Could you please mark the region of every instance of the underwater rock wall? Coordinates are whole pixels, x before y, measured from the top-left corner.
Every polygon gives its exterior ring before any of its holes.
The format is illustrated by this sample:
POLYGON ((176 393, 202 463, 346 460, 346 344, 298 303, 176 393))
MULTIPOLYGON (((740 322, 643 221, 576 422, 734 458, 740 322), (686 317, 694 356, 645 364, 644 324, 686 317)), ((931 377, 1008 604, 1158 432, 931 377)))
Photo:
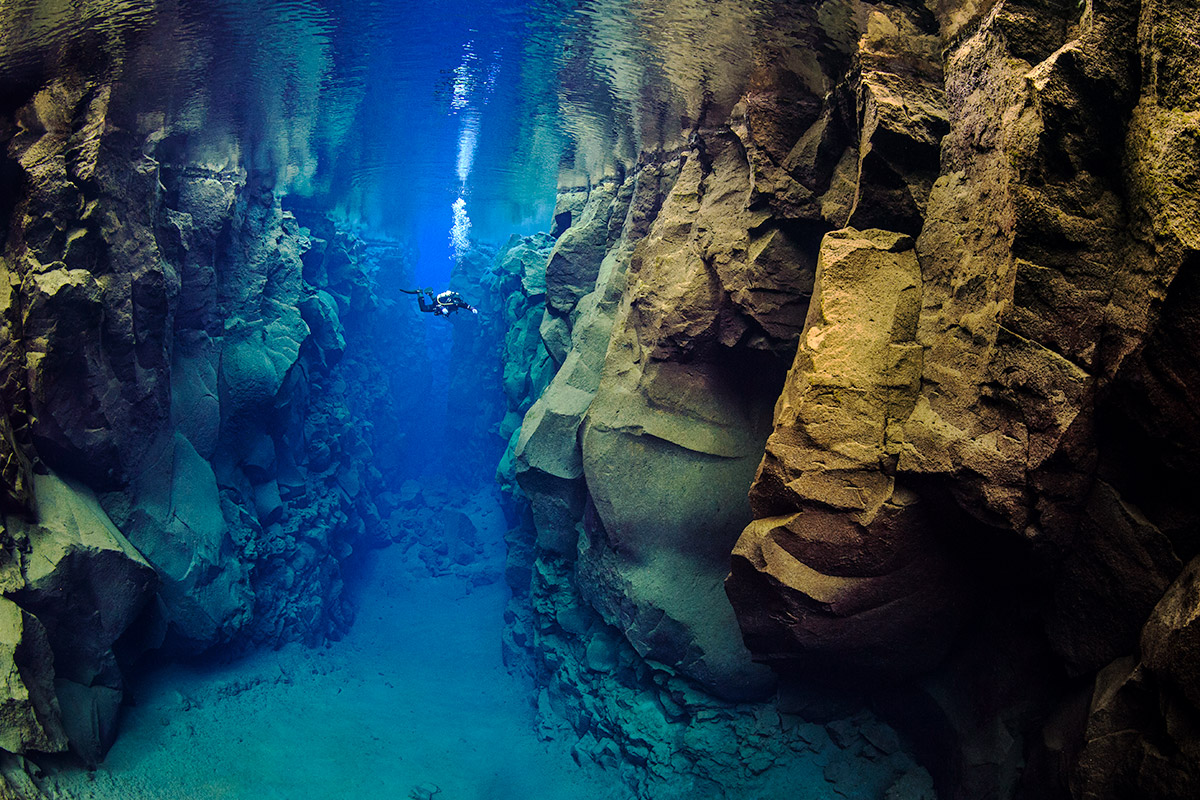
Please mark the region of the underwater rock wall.
MULTIPOLYGON (((628 179, 596 185, 544 260, 545 314, 515 316, 510 341, 522 341, 540 329, 543 348, 559 370, 527 412, 500 469, 502 483, 510 469, 529 504, 532 537, 510 531, 508 580, 515 594, 507 615, 506 656, 511 666, 533 673, 543 736, 577 735, 576 755, 617 770, 640 798, 769 796, 781 786, 806 787, 814 798, 833 785, 853 797, 930 797, 932 779, 907 754, 893 730, 849 697, 809 707, 811 698, 764 703, 774 690, 771 672, 751 664, 721 587, 728 570, 728 552, 750 511, 745 500, 766 434, 789 343, 765 334, 761 324, 796 327, 797 269, 775 260, 786 243, 767 225, 766 242, 747 256, 742 218, 731 215, 746 193, 720 192, 698 221, 697 184, 721 185, 701 161, 676 153, 646 162, 628 179), (716 220, 728 221, 721 237, 704 242, 736 275, 740 265, 782 273, 788 288, 763 299, 747 291, 742 306, 712 302, 722 291, 702 278, 686 283, 670 270, 682 269, 716 220), (636 274, 639 292, 683 293, 652 305, 646 296, 631 302, 629 282, 636 274), (691 321, 698 334, 662 335, 663 317, 679 328, 691 321), (720 329, 735 331, 728 353, 719 342, 720 329), (649 334, 640 320, 654 318, 658 330, 649 334), (660 360, 644 354, 663 341, 660 360)), ((514 241, 498 261, 511 283, 530 273, 532 241, 514 241)), ((541 357, 539 348, 508 348, 505 374, 520 375, 541 357)))
POLYGON ((1174 2, 1000 3, 843 4, 841 15, 799 12, 789 20, 813 46, 811 61, 761 67, 727 117, 705 119, 679 151, 646 153, 628 177, 563 200, 575 209, 548 262, 543 344, 560 367, 516 434, 511 463, 537 528, 532 574, 533 646, 548 699, 583 732, 601 724, 595 748, 627 752, 610 711, 585 705, 598 677, 626 645, 646 664, 734 702, 769 697, 778 677, 777 702, 812 681, 852 691, 907 734, 946 797, 1183 797, 1196 793, 1198 666, 1191 648, 1197 520, 1183 499, 1197 458, 1194 418, 1195 117, 1194 18, 1174 2))
POLYGON ((1143 488, 1146 471, 1176 481, 1193 446, 1183 429, 1174 448, 1131 442, 1130 431, 1158 427, 1164 407, 1128 408, 1129 382, 1161 386, 1144 365, 1160 358, 1152 334, 1175 304, 1189 304, 1186 277, 1197 243, 1184 216, 1197 186, 1178 177, 1195 169, 1196 152, 1177 147, 1196 133, 1178 41, 1195 39, 1195 25, 1170 4, 1093 3, 1083 7, 1001 2, 951 42, 941 80, 892 92, 892 106, 908 110, 944 86, 945 115, 940 174, 913 228, 889 219, 871 222, 899 233, 919 232, 915 242, 847 230, 824 238, 818 261, 819 305, 815 298, 751 498, 757 519, 740 538, 728 587, 749 645, 760 659, 808 674, 857 671, 863 680, 896 682, 943 665, 923 682, 929 706, 919 723, 948 731, 942 779, 964 798, 1008 782, 1007 792, 1067 791, 1081 797, 1119 796, 1126 785, 1162 797, 1195 791, 1194 735, 1167 721, 1183 711, 1178 691, 1200 677, 1174 657, 1168 689, 1156 683, 1150 646, 1178 594, 1167 589, 1196 552, 1194 517, 1143 488), (1111 734, 1134 724, 1131 710, 1114 720, 1114 698, 1143 692, 1158 699, 1134 703, 1167 737, 1131 736, 1134 753, 1117 759, 1111 734), (1099 672, 1089 711, 1069 693, 1099 672), (1036 728, 1057 697, 1068 701, 1043 737, 1036 728), (1000 718, 1008 741, 1026 743, 1027 753, 983 730, 1000 718), (1034 762, 1019 790, 1003 777, 1018 773, 1026 756, 1034 762))
POLYGON ((0 589, 8 619, 1 668, 19 677, 5 691, 6 751, 72 751, 93 764, 111 744, 122 691, 121 670, 151 648, 182 655, 222 646, 321 640, 345 630, 350 620, 341 593, 340 563, 356 545, 387 538, 372 498, 382 488, 371 458, 369 414, 387 398, 349 389, 347 379, 371 385, 344 317, 366 317, 376 302, 362 243, 318 219, 310 231, 281 207, 279 196, 238 162, 235 148, 195 154, 153 114, 139 114, 117 86, 63 72, 3 124, 9 166, 3 191, 11 199, 0 259, 0 392, 4 405, 0 434, 5 477, 0 589))

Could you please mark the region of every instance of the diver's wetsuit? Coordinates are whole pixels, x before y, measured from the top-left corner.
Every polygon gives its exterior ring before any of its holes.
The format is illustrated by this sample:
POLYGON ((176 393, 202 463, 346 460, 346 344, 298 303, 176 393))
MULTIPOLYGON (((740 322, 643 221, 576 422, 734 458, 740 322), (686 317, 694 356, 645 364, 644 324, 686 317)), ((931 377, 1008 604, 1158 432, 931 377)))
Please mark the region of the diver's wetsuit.
POLYGON ((434 295, 432 288, 408 292, 417 294, 419 307, 422 312, 434 313, 446 317, 460 309, 468 310, 472 313, 477 314, 478 310, 466 303, 458 292, 447 291, 434 295))

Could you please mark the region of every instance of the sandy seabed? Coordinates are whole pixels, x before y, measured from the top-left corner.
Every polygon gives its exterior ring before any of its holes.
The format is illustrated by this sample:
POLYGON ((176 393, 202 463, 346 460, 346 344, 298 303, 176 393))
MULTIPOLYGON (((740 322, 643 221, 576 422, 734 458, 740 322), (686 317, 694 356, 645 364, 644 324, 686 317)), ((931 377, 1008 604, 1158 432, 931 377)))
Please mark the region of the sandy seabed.
MULTIPOLYGON (((358 619, 344 640, 316 650, 293 644, 216 668, 178 665, 156 671, 132 688, 137 705, 126 708, 119 737, 103 764, 92 773, 76 769, 52 770, 45 787, 62 800, 340 800, 347 798, 462 800, 629 800, 617 777, 573 762, 569 742, 542 742, 535 735, 529 688, 508 674, 501 660, 500 633, 507 590, 502 581, 471 589, 461 578, 422 575, 411 552, 393 547, 371 554, 358 579, 358 619)), ((499 542, 503 521, 491 498, 480 498, 469 512, 483 535, 499 542)))

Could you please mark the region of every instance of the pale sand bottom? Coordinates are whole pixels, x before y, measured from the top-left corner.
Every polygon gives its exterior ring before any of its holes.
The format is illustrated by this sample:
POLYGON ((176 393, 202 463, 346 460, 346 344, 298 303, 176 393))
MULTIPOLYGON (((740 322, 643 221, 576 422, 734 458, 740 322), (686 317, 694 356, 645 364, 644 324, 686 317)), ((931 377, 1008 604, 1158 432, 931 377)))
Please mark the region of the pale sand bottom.
MULTIPOLYGON (((315 651, 293 645, 214 669, 176 666, 158 671, 135 688, 137 705, 126 710, 117 742, 94 776, 75 770, 47 776, 55 797, 83 800, 209 800, 219 798, 266 800, 317 800, 426 797, 413 787, 439 788, 434 800, 628 800, 629 792, 613 777, 575 765, 566 742, 544 743, 535 738, 528 691, 501 664, 500 633, 507 592, 502 581, 467 591, 462 579, 420 577, 411 558, 395 547, 374 553, 360 576, 359 615, 346 640, 315 651)), ((472 512, 483 535, 496 536, 497 512, 484 508, 472 512)))

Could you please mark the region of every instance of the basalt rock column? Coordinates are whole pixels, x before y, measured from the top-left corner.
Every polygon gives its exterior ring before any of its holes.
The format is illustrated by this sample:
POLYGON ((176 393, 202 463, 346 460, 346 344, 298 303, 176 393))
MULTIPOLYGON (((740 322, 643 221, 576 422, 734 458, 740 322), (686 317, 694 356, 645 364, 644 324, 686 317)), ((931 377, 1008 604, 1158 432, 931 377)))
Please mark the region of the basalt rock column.
MULTIPOLYGON (((1191 394, 1185 332, 1193 328, 1194 195, 1195 137, 1194 104, 1178 43, 1190 40, 1193 21, 1169 3, 1097 2, 1086 7, 999 1, 964 28, 961 15, 944 8, 946 129, 938 177, 920 211, 916 249, 921 299, 911 338, 921 358, 916 377, 900 381, 897 367, 873 394, 886 399, 892 382, 912 387, 887 421, 876 474, 915 493, 903 514, 926 510, 915 530, 932 548, 914 548, 912 565, 966 578, 985 592, 961 639, 948 649, 946 634, 921 640, 922 627, 900 613, 864 638, 853 617, 838 619, 841 580, 872 564, 872 550, 895 546, 891 526, 860 539, 838 533, 864 513, 827 489, 847 451, 802 402, 825 338, 819 318, 810 317, 753 496, 758 520, 744 532, 728 587, 756 657, 790 667, 855 663, 886 683, 924 672, 919 693, 949 734, 931 764, 944 764, 942 791, 971 798, 985 791, 1115 796, 1137 784, 1154 796, 1175 796, 1193 780, 1185 754, 1193 751, 1175 703, 1194 670, 1164 631, 1186 626, 1186 580, 1160 597, 1195 551, 1194 516, 1169 495, 1196 462, 1190 411, 1167 423, 1163 408, 1180 408, 1191 394), (1140 754, 1125 760, 1110 755, 1120 727, 1170 731, 1172 746, 1156 751, 1152 735, 1130 735, 1140 754), (922 644, 923 658, 861 660, 859 648, 889 641, 922 644), (1068 677, 1088 682, 1098 672, 1090 713, 1070 701, 1068 677), (1026 755, 1031 762, 1022 790, 1013 776, 1026 755)), ((865 602, 882 617, 913 595, 897 587, 865 602)), ((821 293, 850 291, 850 281, 822 276, 821 293)), ((840 416, 857 410, 853 392, 830 402, 840 416)), ((920 120, 927 105, 915 100, 894 108, 920 120)), ((857 316, 840 324, 846 333, 867 323, 857 316)))
POLYGON ((728 592, 750 648, 763 659, 786 670, 796 666, 829 675, 882 672, 897 677, 919 674, 940 662, 961 619, 963 587, 922 506, 919 495, 896 480, 895 469, 901 443, 896 432, 917 398, 922 350, 915 340, 921 293, 920 273, 911 238, 902 234, 846 229, 825 235, 804 336, 776 412, 776 425, 750 497, 756 518, 735 546, 728 592))
MULTIPOLYGON (((737 520, 749 517, 744 495, 755 460, 687 450, 661 437, 690 435, 701 449, 706 430, 719 442, 737 441, 749 405, 764 423, 774 391, 753 395, 758 406, 749 403, 735 345, 728 354, 709 343, 646 360, 648 370, 630 388, 629 341, 649 337, 627 301, 630 294, 675 291, 670 282, 718 215, 726 222, 708 244, 743 305, 722 304, 716 312, 753 331, 744 340, 784 348, 787 340, 769 340, 741 309, 753 308, 764 325, 786 337, 798 329, 809 284, 797 281, 789 237, 769 224, 769 234, 747 237, 739 204, 747 195, 715 193, 702 221, 696 220, 695 188, 676 181, 696 154, 691 151, 641 165, 616 194, 630 196, 620 234, 600 263, 595 286, 563 321, 570 325, 571 347, 550 385, 528 412, 516 437, 513 463, 519 485, 534 507, 535 532, 511 532, 508 579, 514 590, 505 647, 509 665, 530 665, 537 690, 539 729, 545 737, 576 739, 575 754, 619 773, 640 798, 771 796, 779 787, 806 785, 817 771, 846 790, 849 774, 862 792, 919 792, 929 788, 929 775, 910 760, 893 732, 853 704, 840 708, 828 732, 767 702, 729 702, 770 693, 765 669, 748 667, 720 586, 737 520), (874 740, 885 754, 869 764, 857 757, 874 740), (600 422, 615 419, 628 427, 602 431, 600 422), (684 352, 704 354, 692 361, 674 358, 684 352), (649 431, 634 431, 637 422, 648 422, 649 431)), ((749 360, 770 374, 777 356, 751 347, 749 360)), ((714 313, 699 301, 683 314, 714 313)), ((692 176, 706 172, 700 156, 690 169, 692 176)), ((732 154, 722 169, 740 164, 732 154)), ((513 261, 527 250, 518 242, 513 261)), ((700 185, 717 185, 711 174, 700 185)))

